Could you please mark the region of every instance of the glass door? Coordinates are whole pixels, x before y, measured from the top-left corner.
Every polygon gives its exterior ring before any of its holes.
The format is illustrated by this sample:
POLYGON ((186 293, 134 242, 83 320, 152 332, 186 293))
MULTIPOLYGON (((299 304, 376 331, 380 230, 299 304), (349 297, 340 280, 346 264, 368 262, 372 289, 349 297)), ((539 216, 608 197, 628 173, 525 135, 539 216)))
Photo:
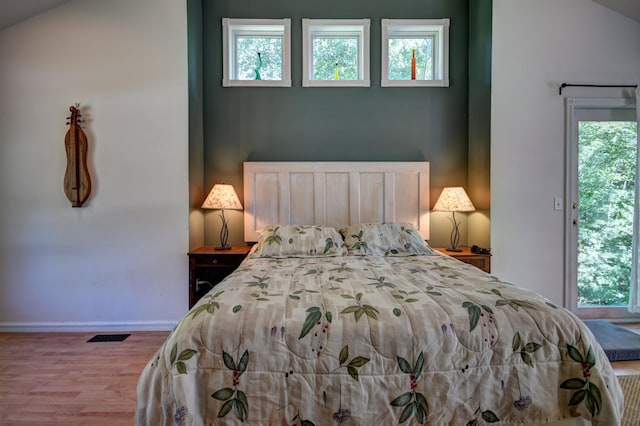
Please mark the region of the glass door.
POLYGON ((631 316, 627 309, 630 285, 632 234, 636 165, 636 149, 637 139, 635 106, 624 100, 567 100, 571 107, 568 115, 571 119, 568 142, 568 156, 573 164, 566 164, 571 172, 569 190, 571 204, 567 217, 569 223, 567 267, 570 287, 568 306, 582 318, 619 318, 631 316))

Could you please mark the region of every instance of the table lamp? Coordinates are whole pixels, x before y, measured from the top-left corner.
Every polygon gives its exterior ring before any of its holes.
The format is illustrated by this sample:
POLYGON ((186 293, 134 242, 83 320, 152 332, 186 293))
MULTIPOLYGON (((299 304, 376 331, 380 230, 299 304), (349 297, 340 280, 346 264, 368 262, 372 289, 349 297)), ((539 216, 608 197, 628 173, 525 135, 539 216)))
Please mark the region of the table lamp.
POLYGON ((457 252, 463 251, 457 247, 460 239, 459 228, 460 222, 457 222, 455 216, 455 212, 466 212, 475 211, 475 207, 462 187, 445 187, 440 195, 433 208, 433 211, 437 211, 452 212, 452 218, 450 218, 453 224, 453 228, 451 234, 451 246, 445 249, 448 251, 457 252))
POLYGON ((224 215, 224 209, 238 210, 242 210, 243 208, 232 185, 226 184, 215 184, 206 198, 201 207, 208 209, 217 209, 221 210, 220 218, 222 222, 222 226, 220 234, 220 247, 216 247, 217 250, 226 250, 232 248, 227 245, 228 237, 228 222, 224 215))

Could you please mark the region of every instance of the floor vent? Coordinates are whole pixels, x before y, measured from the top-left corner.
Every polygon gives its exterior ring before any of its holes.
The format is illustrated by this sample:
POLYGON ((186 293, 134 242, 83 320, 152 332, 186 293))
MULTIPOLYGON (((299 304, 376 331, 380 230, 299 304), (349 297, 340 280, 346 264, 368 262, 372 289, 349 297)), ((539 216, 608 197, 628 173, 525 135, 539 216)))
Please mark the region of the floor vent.
POLYGON ((130 334, 99 334, 101 335, 96 335, 87 341, 88 342, 119 342, 124 341, 128 336, 129 338, 130 334))

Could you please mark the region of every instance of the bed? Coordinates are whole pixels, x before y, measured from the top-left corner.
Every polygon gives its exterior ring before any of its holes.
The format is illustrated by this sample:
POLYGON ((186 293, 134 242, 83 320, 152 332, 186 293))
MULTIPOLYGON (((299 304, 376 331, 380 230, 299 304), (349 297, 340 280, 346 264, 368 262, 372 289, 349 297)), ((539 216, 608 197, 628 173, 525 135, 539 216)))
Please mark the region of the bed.
POLYGON ((586 326, 574 314, 538 295, 429 248, 428 163, 244 163, 245 215, 245 240, 257 242, 242 266, 208 293, 186 314, 143 370, 139 380, 136 419, 138 425, 328 425, 415 424, 442 425, 620 425, 623 395, 608 360, 586 326))

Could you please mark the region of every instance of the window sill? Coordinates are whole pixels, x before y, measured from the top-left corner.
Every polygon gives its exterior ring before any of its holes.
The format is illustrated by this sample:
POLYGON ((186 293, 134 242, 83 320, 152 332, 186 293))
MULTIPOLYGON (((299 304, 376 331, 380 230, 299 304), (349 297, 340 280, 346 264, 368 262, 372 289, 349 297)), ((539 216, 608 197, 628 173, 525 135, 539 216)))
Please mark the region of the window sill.
POLYGON ((449 80, 381 80, 381 87, 449 87, 449 80))
POLYGON ((234 80, 222 79, 222 87, 291 87, 291 80, 234 80))
POLYGON ((370 87, 370 80, 302 80, 302 87, 370 87))

